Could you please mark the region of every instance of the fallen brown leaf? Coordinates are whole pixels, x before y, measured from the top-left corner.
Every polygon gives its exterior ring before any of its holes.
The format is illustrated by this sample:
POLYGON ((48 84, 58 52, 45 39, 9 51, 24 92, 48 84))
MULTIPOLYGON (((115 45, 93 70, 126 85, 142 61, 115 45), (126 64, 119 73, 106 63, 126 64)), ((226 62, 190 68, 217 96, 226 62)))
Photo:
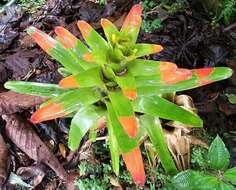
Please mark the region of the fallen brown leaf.
POLYGON ((46 168, 43 164, 39 164, 35 166, 23 167, 18 168, 17 172, 17 176, 18 175, 24 180, 32 180, 32 183, 31 183, 33 187, 34 188, 40 184, 43 179, 45 175, 46 168))
POLYGON ((7 92, 0 93, 0 115, 7 114, 12 114, 20 111, 26 109, 33 107, 43 102, 48 98, 35 96, 19 94, 11 91, 9 91, 7 92))
POLYGON ((1 187, 5 181, 7 177, 8 173, 7 171, 8 169, 9 158, 9 154, 7 149, 3 138, 0 133, 0 189, 1 187))
POLYGON ((24 121, 17 116, 15 115, 3 115, 2 118, 6 121, 6 125, 5 130, 6 134, 13 143, 24 152, 32 159, 38 162, 39 163, 43 163, 47 165, 55 171, 56 173, 60 178, 61 179, 66 181, 68 177, 68 175, 56 157, 50 152, 48 148, 41 140, 31 127, 29 123, 26 121, 24 121))

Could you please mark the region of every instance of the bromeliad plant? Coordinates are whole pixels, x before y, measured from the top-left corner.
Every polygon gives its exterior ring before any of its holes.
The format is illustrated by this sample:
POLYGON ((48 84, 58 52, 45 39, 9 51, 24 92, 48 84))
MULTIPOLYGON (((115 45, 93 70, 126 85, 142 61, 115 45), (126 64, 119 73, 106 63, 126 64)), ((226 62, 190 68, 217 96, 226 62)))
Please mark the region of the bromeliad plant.
POLYGON ((162 49, 162 46, 136 42, 142 20, 141 15, 142 9, 140 4, 136 4, 131 10, 126 18, 120 32, 108 19, 102 19, 101 22, 107 41, 96 32, 89 24, 84 21, 78 21, 78 26, 88 47, 79 40, 63 27, 56 27, 55 32, 57 36, 56 39, 31 26, 28 30, 29 34, 39 46, 64 66, 59 71, 66 77, 59 82, 59 85, 51 84, 42 84, 31 82, 21 82, 11 81, 6 83, 5 87, 20 93, 50 97, 51 99, 46 102, 32 115, 31 119, 32 123, 39 123, 44 121, 66 116, 73 117, 70 128, 69 139, 69 146, 73 151, 78 148, 83 137, 88 131, 96 131, 99 127, 99 122, 105 118, 107 128, 109 135, 109 146, 111 154, 112 166, 115 173, 119 175, 119 160, 121 155, 133 179, 137 185, 143 185, 145 182, 145 175, 143 162, 139 144, 144 130, 156 148, 164 169, 169 173, 176 173, 177 169, 168 150, 164 137, 159 118, 171 120, 194 127, 202 127, 202 121, 197 115, 182 108, 162 98, 162 94, 176 92, 201 86, 230 77, 233 72, 228 68, 221 67, 215 68, 207 68, 190 70, 179 68, 173 63, 169 62, 145 60, 139 58, 149 54, 159 53, 162 49))

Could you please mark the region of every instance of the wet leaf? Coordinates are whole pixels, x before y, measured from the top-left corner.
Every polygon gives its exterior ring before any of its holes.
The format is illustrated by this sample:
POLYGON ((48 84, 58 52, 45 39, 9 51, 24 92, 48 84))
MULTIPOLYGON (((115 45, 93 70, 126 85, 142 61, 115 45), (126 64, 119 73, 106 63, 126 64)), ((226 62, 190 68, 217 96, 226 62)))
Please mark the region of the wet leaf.
POLYGON ((0 164, 0 189, 1 187, 5 181, 7 177, 8 173, 9 160, 9 154, 5 143, 3 138, 0 133, 0 161, 1 159, 0 164))
POLYGON ((2 115, 3 119, 6 121, 6 125, 5 130, 6 134, 13 143, 24 152, 32 159, 40 163, 43 163, 47 165, 54 170, 59 177, 63 180, 66 180, 68 177, 68 175, 60 163, 54 155, 47 147, 38 136, 31 127, 29 123, 26 121, 21 120, 18 116, 14 115, 2 115))
POLYGON ((47 99, 46 98, 35 96, 19 94, 11 91, 6 92, 0 93, 0 115, 3 114, 10 114, 22 111, 22 110, 30 108, 42 103, 43 102, 47 99))
POLYGON ((17 171, 17 175, 18 175, 24 180, 28 180, 26 181, 32 180, 32 183, 31 183, 33 187, 34 188, 40 184, 45 176, 46 167, 44 165, 40 164, 39 165, 26 167, 20 167, 17 171))

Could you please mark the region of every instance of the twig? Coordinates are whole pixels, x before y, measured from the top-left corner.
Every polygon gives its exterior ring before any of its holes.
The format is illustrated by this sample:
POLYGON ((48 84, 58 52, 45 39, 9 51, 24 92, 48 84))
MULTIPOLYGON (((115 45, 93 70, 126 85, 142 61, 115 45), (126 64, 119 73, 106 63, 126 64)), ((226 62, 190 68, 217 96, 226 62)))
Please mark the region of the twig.
POLYGON ((236 27, 236 22, 232 24, 225 28, 224 29, 223 31, 226 32, 236 27))

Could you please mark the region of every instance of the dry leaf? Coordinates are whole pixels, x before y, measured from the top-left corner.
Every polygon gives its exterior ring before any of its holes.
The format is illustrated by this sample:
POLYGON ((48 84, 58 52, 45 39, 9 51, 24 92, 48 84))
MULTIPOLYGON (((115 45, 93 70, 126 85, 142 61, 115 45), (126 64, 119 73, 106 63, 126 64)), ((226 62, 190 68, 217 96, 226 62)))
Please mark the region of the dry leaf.
POLYGON ((40 163, 43 163, 47 165, 55 171, 56 173, 61 179, 66 181, 68 177, 68 175, 56 157, 52 154, 48 148, 41 140, 31 127, 29 123, 26 121, 21 120, 18 116, 14 115, 2 115, 3 119, 6 121, 6 125, 5 130, 6 134, 13 143, 24 152, 32 159, 40 163))
POLYGON ((5 181, 7 177, 8 172, 7 172, 9 164, 9 154, 7 149, 3 138, 0 133, 0 187, 2 186, 5 181))
POLYGON ((0 115, 5 114, 10 114, 22 111, 22 110, 30 108, 42 103, 43 102, 48 99, 44 97, 42 97, 27 95, 20 94, 10 91, 9 91, 7 92, 0 93, 0 115))

